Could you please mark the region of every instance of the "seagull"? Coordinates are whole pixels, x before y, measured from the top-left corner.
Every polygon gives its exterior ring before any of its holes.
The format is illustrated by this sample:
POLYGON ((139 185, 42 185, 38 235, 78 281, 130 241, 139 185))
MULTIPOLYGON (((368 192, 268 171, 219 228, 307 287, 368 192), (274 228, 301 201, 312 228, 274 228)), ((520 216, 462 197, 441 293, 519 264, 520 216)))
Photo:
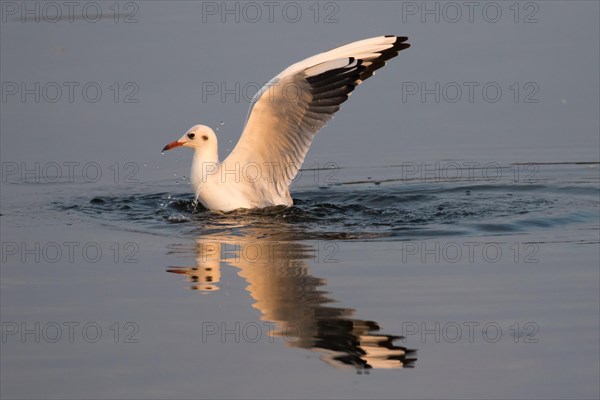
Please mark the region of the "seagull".
POLYGON ((178 147, 191 147, 194 151, 190 179, 195 191, 196 200, 209 210, 225 212, 241 209, 251 209, 275 206, 293 206, 293 201, 289 192, 289 187, 301 167, 313 138, 348 98, 355 87, 373 75, 376 70, 384 66, 386 61, 398 55, 399 51, 410 47, 405 36, 386 35, 357 41, 308 58, 292 65, 264 85, 252 99, 243 132, 236 146, 224 161, 219 161, 217 136, 211 128, 205 125, 194 125, 179 139, 166 145, 162 152, 178 147))

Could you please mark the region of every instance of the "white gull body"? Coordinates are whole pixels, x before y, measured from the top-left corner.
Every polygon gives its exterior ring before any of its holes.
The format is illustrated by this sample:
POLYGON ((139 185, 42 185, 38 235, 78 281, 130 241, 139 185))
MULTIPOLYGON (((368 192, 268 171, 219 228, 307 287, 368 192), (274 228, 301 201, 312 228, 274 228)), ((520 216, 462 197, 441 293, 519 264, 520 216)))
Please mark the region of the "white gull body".
POLYGON ((316 55, 294 64, 269 81, 253 98, 244 130, 235 148, 223 162, 219 161, 217 136, 209 126, 196 125, 188 130, 180 139, 165 146, 163 151, 181 146, 194 148, 194 155, 190 177, 198 201, 206 208, 216 211, 231 211, 237 209, 249 209, 280 205, 291 206, 293 202, 289 192, 289 186, 300 169, 313 138, 347 99, 355 87, 371 76, 389 60, 408 47, 407 38, 389 35, 362 40, 316 55))

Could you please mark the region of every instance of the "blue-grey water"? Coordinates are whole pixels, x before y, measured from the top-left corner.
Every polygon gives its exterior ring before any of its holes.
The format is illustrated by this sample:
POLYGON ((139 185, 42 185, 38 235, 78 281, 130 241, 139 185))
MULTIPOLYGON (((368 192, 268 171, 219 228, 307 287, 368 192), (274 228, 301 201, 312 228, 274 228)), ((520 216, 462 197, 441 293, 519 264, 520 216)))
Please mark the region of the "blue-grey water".
POLYGON ((54 22, 56 9, 33 1, 24 12, 22 2, 2 2, 0 37, 2 96, 0 126, 1 185, 0 388, 2 398, 597 398, 600 394, 600 295, 599 4, 595 2, 476 2, 471 14, 464 2, 277 2, 270 11, 263 2, 83 2, 69 15, 64 3, 57 3, 63 17, 54 22), (195 203, 189 180, 190 152, 183 148, 161 155, 159 149, 197 122, 216 128, 222 157, 236 144, 253 90, 294 61, 353 40, 386 33, 409 35, 411 46, 359 88, 315 140, 301 172, 291 187, 295 206, 214 214, 195 203))

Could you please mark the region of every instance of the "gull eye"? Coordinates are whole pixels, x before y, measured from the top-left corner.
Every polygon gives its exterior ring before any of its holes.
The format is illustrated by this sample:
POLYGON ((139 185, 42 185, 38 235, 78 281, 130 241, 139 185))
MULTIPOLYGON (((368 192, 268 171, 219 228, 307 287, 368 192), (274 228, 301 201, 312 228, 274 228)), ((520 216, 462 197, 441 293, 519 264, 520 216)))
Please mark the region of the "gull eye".
POLYGON ((203 134, 202 138, 204 141, 208 140, 208 136, 204 135, 203 134))
POLYGON ((193 133, 188 133, 188 138, 193 139, 195 138, 195 133, 191 132, 193 133))

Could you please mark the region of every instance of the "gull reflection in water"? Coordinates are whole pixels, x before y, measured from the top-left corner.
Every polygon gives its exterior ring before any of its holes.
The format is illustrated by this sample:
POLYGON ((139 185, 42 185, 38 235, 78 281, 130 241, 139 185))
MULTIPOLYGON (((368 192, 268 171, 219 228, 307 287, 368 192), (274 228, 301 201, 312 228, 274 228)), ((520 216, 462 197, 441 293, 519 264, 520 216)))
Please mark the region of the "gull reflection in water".
POLYGON ((352 318, 355 310, 330 306, 334 301, 324 289, 327 280, 312 276, 308 263, 324 261, 328 250, 325 245, 318 249, 314 246, 292 240, 273 240, 255 231, 249 235, 239 236, 205 235, 196 240, 196 265, 187 267, 169 267, 168 272, 185 275, 188 281, 192 283, 191 289, 206 292, 218 291, 221 278, 221 268, 228 265, 236 267, 239 275, 248 282, 247 290, 254 301, 254 307, 262 313, 261 320, 273 323, 274 329, 270 333, 277 336, 284 336, 289 346, 321 352, 320 359, 337 368, 355 368, 359 371, 374 368, 384 368, 388 369, 412 367, 416 360, 415 351, 393 344, 403 337, 376 333, 380 328, 377 322, 352 318))

